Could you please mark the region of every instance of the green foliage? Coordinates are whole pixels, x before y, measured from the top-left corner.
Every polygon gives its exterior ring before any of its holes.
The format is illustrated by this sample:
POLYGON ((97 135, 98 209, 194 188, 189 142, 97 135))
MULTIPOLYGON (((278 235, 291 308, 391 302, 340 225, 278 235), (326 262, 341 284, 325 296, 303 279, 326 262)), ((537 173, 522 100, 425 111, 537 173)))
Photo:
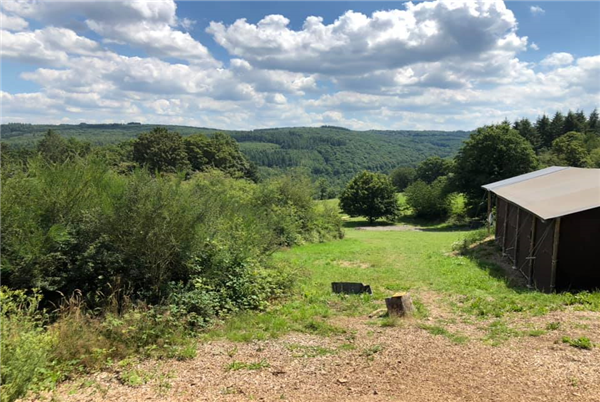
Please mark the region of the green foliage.
POLYGON ((37 150, 48 163, 62 163, 68 159, 78 156, 83 156, 91 152, 91 145, 88 143, 83 143, 78 141, 74 138, 64 139, 53 130, 48 130, 44 137, 37 145, 37 150))
POLYGON ((264 368, 269 368, 270 364, 264 359, 257 362, 253 362, 247 363, 245 362, 235 361, 226 366, 225 371, 249 370, 260 370, 264 368))
POLYGON ((221 133, 216 133, 210 138, 202 134, 193 135, 185 138, 184 142, 189 161, 192 169, 198 171, 205 171, 211 169, 217 169, 227 173, 233 177, 243 177, 251 179, 254 181, 258 181, 258 173, 256 167, 246 159, 246 158, 241 152, 238 143, 228 135, 221 133))
POLYGON ((586 337, 582 337, 574 339, 567 336, 562 337, 562 342, 567 344, 573 347, 580 349, 590 350, 594 348, 594 344, 590 339, 586 337))
POLYGON ((590 156, 585 145, 585 136, 582 134, 577 132, 571 131, 554 140, 552 144, 552 152, 560 161, 564 161, 565 165, 576 167, 589 167, 592 163, 590 156))
POLYGON ((431 184, 428 184, 421 180, 417 181, 406 188, 405 193, 407 203, 412 209, 417 217, 421 217, 438 219, 445 218, 450 213, 450 200, 446 191, 446 178, 440 177, 431 184))
POLYGON ((440 177, 448 175, 451 171, 452 163, 450 160, 443 159, 438 156, 434 156, 426 159, 419 164, 416 169, 416 180, 420 180, 426 183, 426 184, 430 184, 440 177))
POLYGON ((38 290, 28 293, 19 290, 13 291, 3 286, 0 290, 1 323, 0 330, 0 344, 1 376, 2 390, 0 400, 4 402, 12 401, 23 396, 34 385, 45 381, 51 365, 51 353, 56 344, 57 340, 54 334, 44 331, 44 325, 48 317, 38 309, 42 296, 38 290))
MULTIPOLYGON (((520 135, 524 138, 531 144, 534 149, 539 149, 542 144, 542 139, 540 133, 536 129, 531 123, 528 119, 524 118, 514 123, 513 128, 518 131, 520 135)), ((539 124, 544 124, 543 122, 539 124)))
POLYGON ((415 181, 416 175, 416 169, 409 167, 400 167, 395 169, 390 173, 390 177, 393 183, 396 188, 396 191, 400 192, 404 191, 406 187, 415 181))
POLYGON ((372 224, 376 219, 384 217, 393 221, 398 213, 398 204, 393 184, 388 176, 381 174, 364 171, 356 176, 350 181, 340 197, 340 206, 343 211, 351 216, 365 216, 372 224))
POLYGON ((484 193, 482 185, 508 178, 532 171, 537 167, 537 159, 530 144, 507 124, 481 127, 467 140, 455 158, 454 175, 453 181, 458 191, 466 195, 470 206, 475 206, 482 200, 484 193))
POLYGON ((141 134, 137 140, 133 142, 133 160, 139 164, 153 171, 172 173, 179 171, 185 171, 190 167, 185 147, 181 135, 162 127, 156 127, 150 132, 141 134))

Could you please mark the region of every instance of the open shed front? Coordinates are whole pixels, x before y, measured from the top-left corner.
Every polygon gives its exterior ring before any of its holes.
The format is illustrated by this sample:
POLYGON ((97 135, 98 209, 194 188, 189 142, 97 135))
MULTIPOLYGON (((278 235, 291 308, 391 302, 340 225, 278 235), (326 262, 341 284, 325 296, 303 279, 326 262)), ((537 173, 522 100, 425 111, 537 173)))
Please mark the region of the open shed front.
POLYGON ((495 238, 502 250, 503 255, 527 278, 529 285, 544 292, 559 291, 600 289, 600 169, 558 168, 554 167, 483 186, 485 189, 496 195, 496 219, 495 238))

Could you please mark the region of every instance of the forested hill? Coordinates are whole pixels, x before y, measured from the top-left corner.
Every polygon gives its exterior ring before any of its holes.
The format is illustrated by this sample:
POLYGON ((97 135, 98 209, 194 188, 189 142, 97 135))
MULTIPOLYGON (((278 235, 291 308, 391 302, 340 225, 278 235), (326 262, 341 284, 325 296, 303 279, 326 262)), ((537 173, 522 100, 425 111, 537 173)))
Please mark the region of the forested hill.
MULTIPOLYGON (((248 158, 259 166, 262 175, 267 176, 278 173, 281 169, 304 168, 310 172, 313 177, 323 177, 336 186, 345 183, 358 171, 365 170, 388 172, 398 166, 414 165, 429 156, 434 155, 445 157, 453 156, 470 133, 462 131, 354 131, 339 127, 327 126, 317 128, 309 127, 262 129, 249 131, 236 131, 183 126, 163 126, 184 136, 198 133, 211 134, 217 132, 227 133, 239 142, 242 150, 248 158)), ((11 145, 34 146, 48 129, 52 129, 67 139, 71 137, 97 145, 112 144, 136 138, 141 133, 150 131, 155 125, 129 124, 38 125, 20 124, 10 124, 2 125, 2 141, 11 145)))

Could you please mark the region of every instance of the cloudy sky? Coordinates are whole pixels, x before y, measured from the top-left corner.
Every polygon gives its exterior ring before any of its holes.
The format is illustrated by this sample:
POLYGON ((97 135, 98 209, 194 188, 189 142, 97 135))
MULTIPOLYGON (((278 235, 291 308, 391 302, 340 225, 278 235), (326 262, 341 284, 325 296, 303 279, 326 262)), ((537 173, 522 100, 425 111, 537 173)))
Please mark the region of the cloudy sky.
POLYGON ((506 118, 531 117, 557 110, 582 109, 588 113, 600 104, 600 2, 516 2, 463 0, 411 2, 264 2, 84 1, 70 2, 3 0, 0 4, 2 75, 1 90, 2 122, 62 123, 134 121, 237 129, 332 124, 357 129, 469 129, 506 118))

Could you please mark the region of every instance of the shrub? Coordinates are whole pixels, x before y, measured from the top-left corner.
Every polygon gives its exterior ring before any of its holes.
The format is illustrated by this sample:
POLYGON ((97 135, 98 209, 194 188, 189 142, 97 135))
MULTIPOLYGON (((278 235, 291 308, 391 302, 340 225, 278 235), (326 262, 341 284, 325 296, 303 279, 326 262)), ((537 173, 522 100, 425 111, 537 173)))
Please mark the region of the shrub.
POLYGON ((430 218, 446 218, 450 209, 450 204, 448 196, 445 189, 445 180, 441 178, 435 181, 430 185, 420 180, 412 184, 406 189, 405 194, 408 205, 412 208, 416 216, 430 218))
POLYGON ((47 377, 47 373, 51 365, 51 354, 57 340, 54 334, 45 331, 43 326, 48 317, 38 309, 42 296, 38 290, 30 293, 21 290, 13 291, 3 286, 0 290, 1 313, 0 340, 1 381, 2 385, 1 402, 12 401, 23 396, 32 385, 40 383, 47 377))

